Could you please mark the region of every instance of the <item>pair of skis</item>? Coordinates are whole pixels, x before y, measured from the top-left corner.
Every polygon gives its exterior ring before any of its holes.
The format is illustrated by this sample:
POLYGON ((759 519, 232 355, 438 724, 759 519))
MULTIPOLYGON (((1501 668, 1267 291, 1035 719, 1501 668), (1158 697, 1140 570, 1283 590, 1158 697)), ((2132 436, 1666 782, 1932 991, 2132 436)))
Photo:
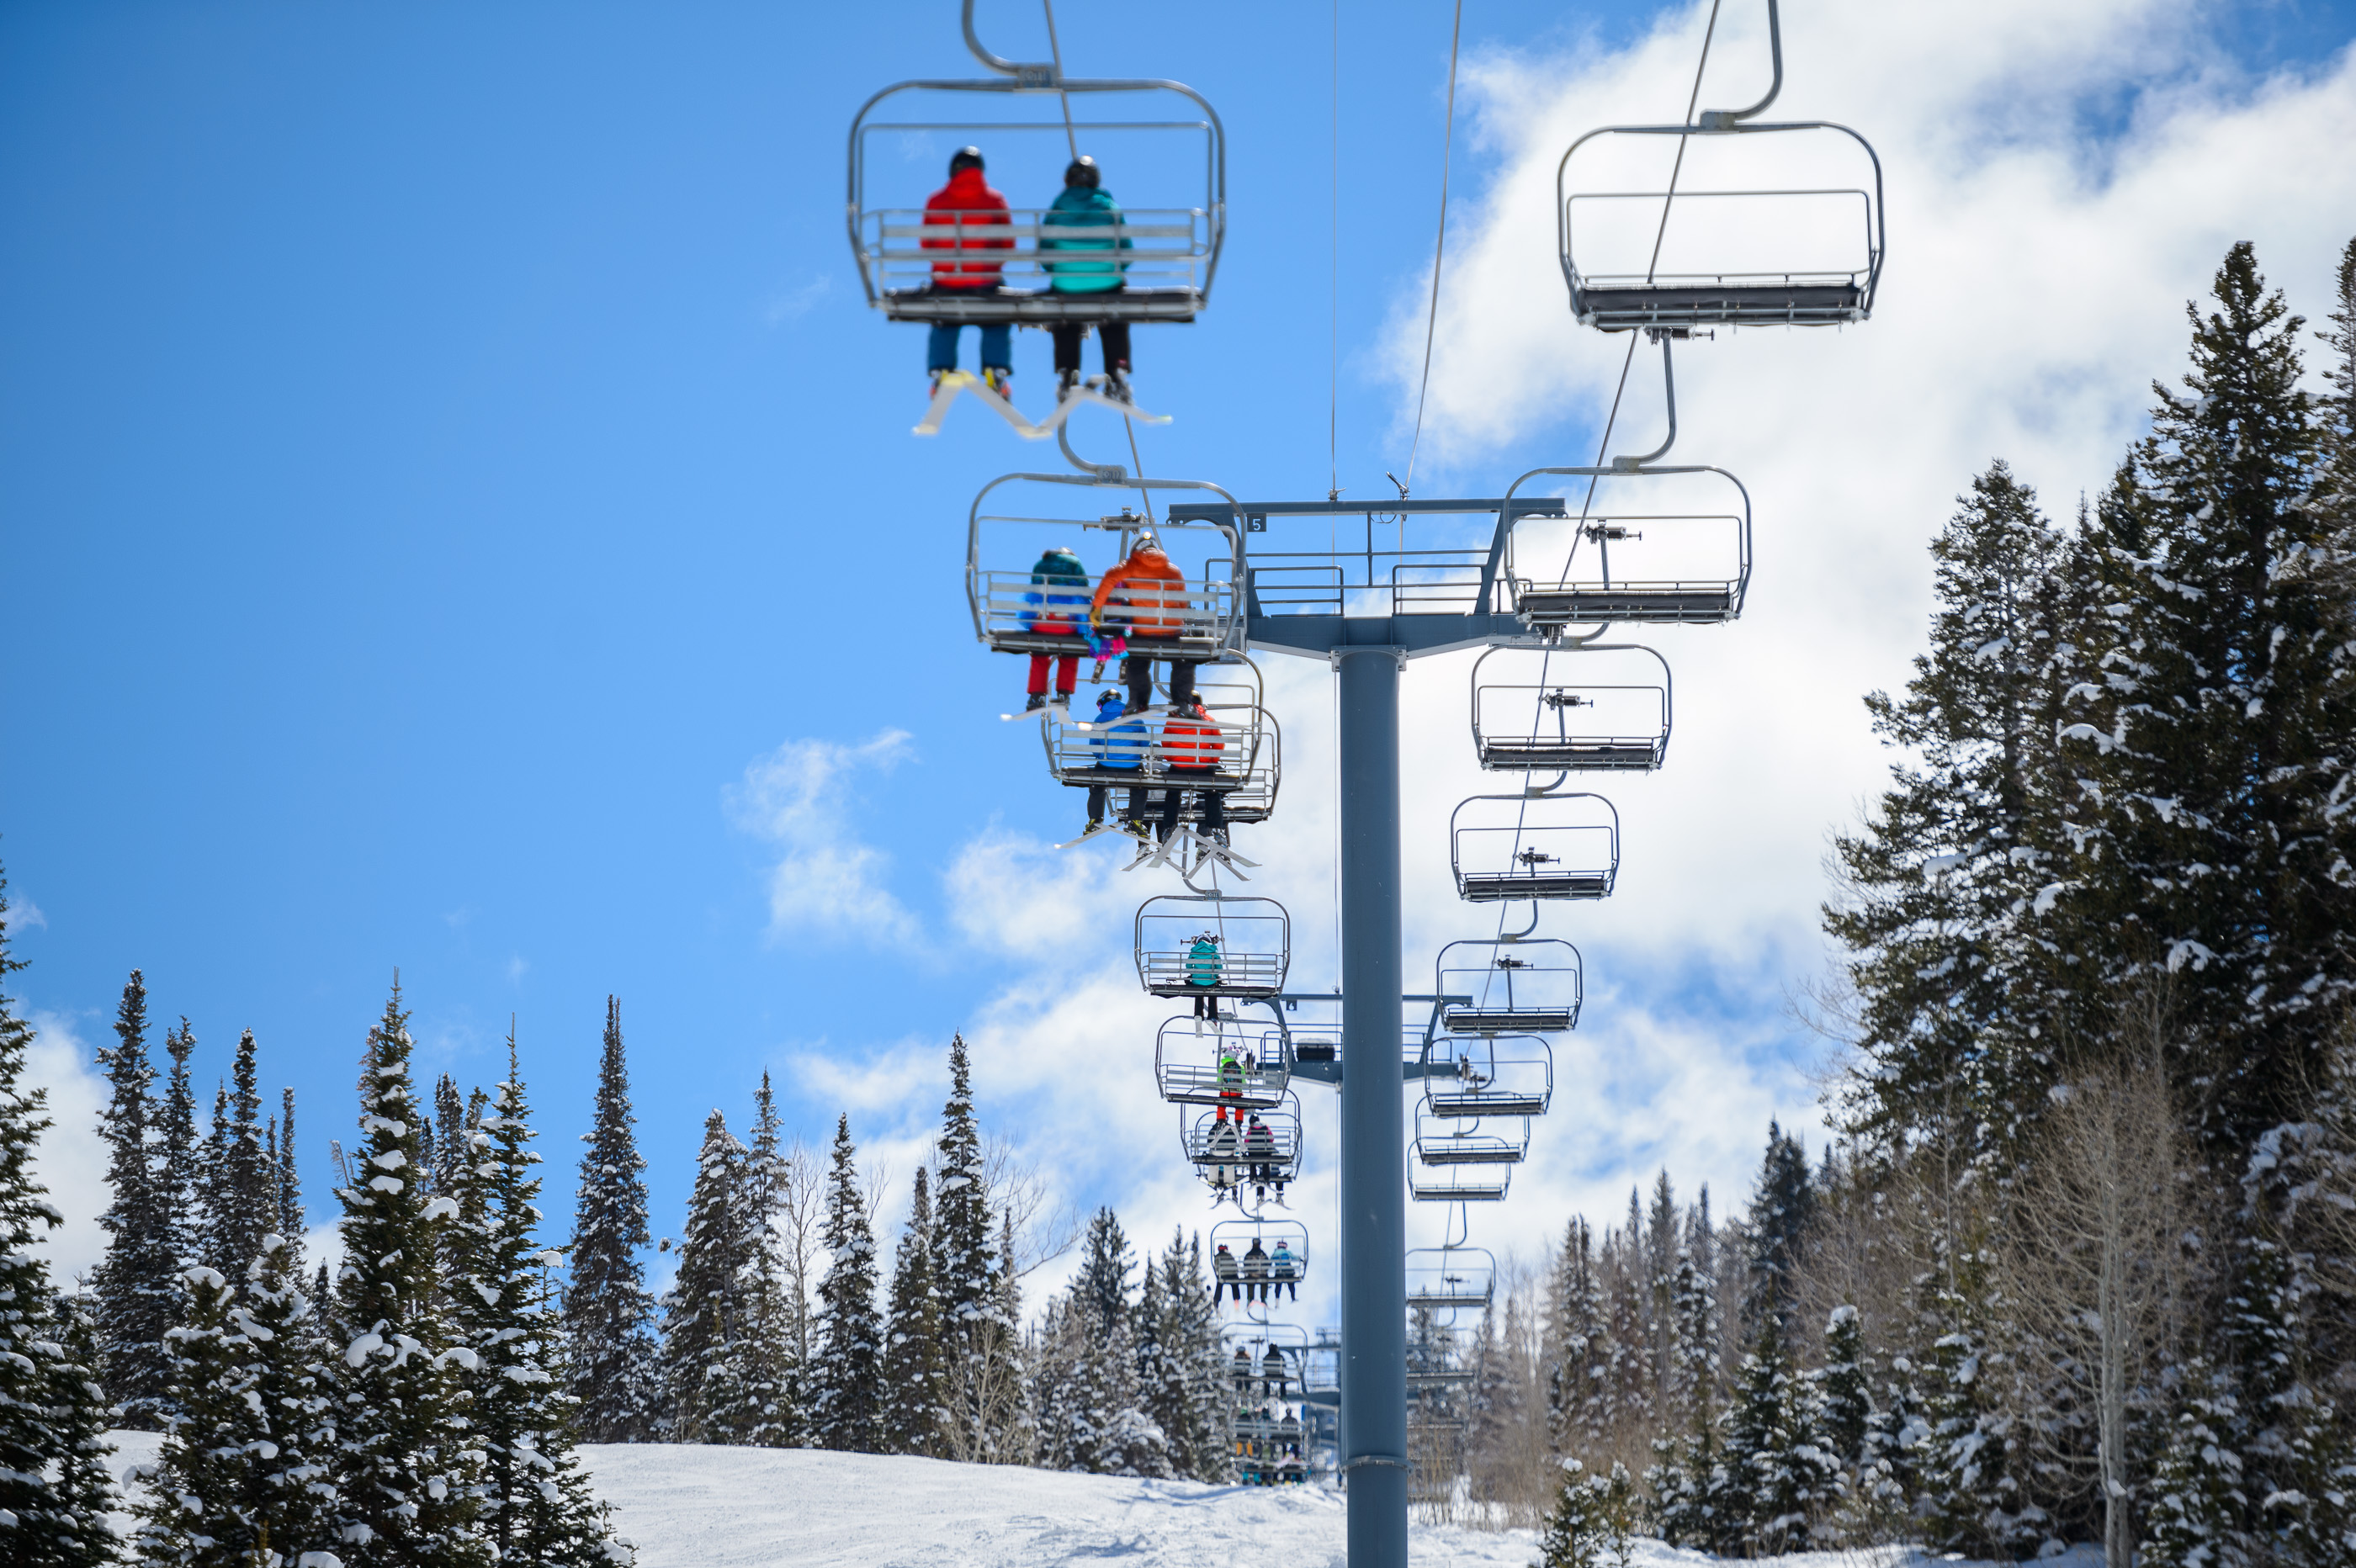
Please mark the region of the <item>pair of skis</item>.
POLYGON ((1043 422, 1034 423, 980 378, 959 369, 943 373, 923 419, 914 428, 914 434, 929 437, 938 434, 948 409, 961 392, 969 393, 1001 418, 1025 440, 1043 440, 1054 435, 1079 405, 1090 402, 1109 409, 1130 420, 1151 424, 1172 423, 1171 416, 1151 415, 1125 401, 1110 397, 1092 382, 1078 384, 1066 393, 1043 422))

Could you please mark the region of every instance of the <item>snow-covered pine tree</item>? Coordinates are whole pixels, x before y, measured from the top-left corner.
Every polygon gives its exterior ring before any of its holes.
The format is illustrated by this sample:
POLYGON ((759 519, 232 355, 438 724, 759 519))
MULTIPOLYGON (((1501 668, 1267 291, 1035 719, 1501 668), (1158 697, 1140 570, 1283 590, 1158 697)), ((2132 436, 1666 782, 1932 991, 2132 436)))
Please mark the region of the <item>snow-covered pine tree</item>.
POLYGON ((581 1401, 581 1436, 593 1444, 646 1441, 654 1437, 659 1395, 652 1298, 645 1287, 640 1250, 650 1243, 643 1160, 637 1147, 617 999, 609 996, 593 1125, 583 1157, 562 1309, 573 1393, 581 1401))
POLYGON ((1741 1309, 1744 1322, 1755 1326, 1762 1315, 1770 1311, 1787 1318, 1815 1204, 1815 1191, 1804 1147, 1771 1119, 1766 1152, 1743 1229, 1750 1253, 1741 1309))
POLYGON ((1990 1276, 1992 1257, 1976 1237, 1942 1238, 1944 1266, 1923 1282, 1931 1301, 1924 1317, 1939 1329, 1922 1373, 1925 1435, 1914 1447, 1919 1516, 1932 1545, 1978 1558, 2032 1554, 2045 1538, 2045 1512, 2025 1492, 2020 1477, 2027 1460, 2004 1383, 2008 1358, 1996 1337, 2006 1318, 1990 1276))
POLYGON ((744 1445, 776 1447, 802 1446, 808 1438, 796 1339, 802 1308, 782 1248, 779 1225, 788 1208, 790 1173, 768 1072, 765 1071, 755 1098, 755 1114, 740 1189, 747 1260, 739 1360, 743 1408, 731 1424, 744 1445))
POLYGON ((202 1262, 225 1278, 238 1280, 261 1251, 261 1236, 272 1232, 276 1205, 275 1173, 270 1168, 262 1145, 256 1041, 251 1029, 243 1031, 235 1053, 230 1087, 216 1096, 214 1122, 207 1144, 202 1262))
POLYGON ((2265 284, 2246 241, 2231 249, 2213 283, 2211 312, 2189 307, 2194 331, 2184 396, 2157 384, 2151 433, 2135 446, 2100 505, 2091 536, 2105 612, 2089 618, 2064 746, 2100 790, 2083 797, 2070 891, 2094 933, 2082 984, 2126 994, 2187 969, 2200 980, 2176 987, 2179 1060, 2170 1077, 2199 1091, 2189 1108, 2204 1147, 2234 1164, 2268 1127, 2299 1119, 2356 980, 2356 816, 2342 805, 2356 756, 2346 741, 2356 715, 2356 672, 2344 654, 2352 609, 2327 578, 2286 569, 2327 543, 2327 520, 2306 506, 2326 433, 2310 394, 2299 386, 2298 320, 2265 284))
POLYGON ((1092 1441, 1074 1452, 1073 1467, 1098 1473, 1158 1477, 1171 1475, 1168 1438, 1148 1412, 1140 1379, 1129 1280, 1132 1266, 1128 1242, 1111 1208, 1104 1207, 1092 1219, 1086 1236, 1083 1261, 1074 1285, 1072 1308, 1078 1335, 1078 1375, 1092 1441))
POLYGON ((1145 1411, 1164 1435, 1173 1475, 1219 1483, 1234 1478, 1233 1446, 1226 1433, 1231 1404, 1221 1393, 1226 1369, 1218 1365, 1220 1344, 1215 1312, 1207 1301, 1208 1283, 1202 1275, 1199 1233, 1190 1243, 1182 1228, 1173 1228, 1172 1240, 1156 1263, 1149 1265, 1139 1318, 1141 1336, 1151 1324, 1151 1339, 1140 1341, 1140 1366, 1145 1411))
POLYGON ((107 1513, 123 1506, 109 1461, 116 1450, 106 1435, 117 1414, 103 1388, 96 1326, 86 1298, 60 1295, 55 1302, 50 1328, 59 1353, 48 1368, 49 1430, 53 1444, 55 1518, 64 1528, 58 1541, 62 1560, 70 1563, 113 1563, 119 1557, 107 1513))
POLYGON ((1537 1542, 1540 1555, 1531 1568, 1624 1568, 1631 1562, 1635 1517, 1639 1510, 1635 1489, 1624 1467, 1615 1462, 1608 1475, 1589 1475, 1579 1460, 1572 1458, 1561 1461, 1559 1486, 1537 1542))
POLYGON ((946 1379, 940 1362, 940 1304, 933 1261, 934 1232, 927 1172, 921 1167, 916 1171, 910 1214, 896 1252, 884 1329, 881 1369, 883 1401, 879 1420, 883 1450, 887 1453, 938 1456, 946 1379))
POLYGON ((2204 1358, 2195 1358, 2177 1369, 2179 1386, 2175 1413, 2148 1485, 2147 1531, 2136 1556, 2141 1568, 2209 1568, 2254 1561, 2243 1523, 2250 1510, 2234 1431, 2242 1424, 2228 1376, 2217 1372, 2204 1358))
POLYGON ((1035 1328, 1026 1336, 1024 1364, 1028 1375, 1029 1404, 1036 1418, 1037 1437, 1031 1449, 1030 1463, 1047 1470, 1089 1472, 1098 1446, 1096 1411, 1087 1381, 1085 1317, 1075 1296, 1067 1293, 1049 1297, 1035 1328))
POLYGON ((1601 1456, 1612 1416, 1612 1371, 1618 1360, 1602 1282, 1598 1270, 1591 1231, 1584 1218, 1575 1217, 1569 1224, 1549 1287, 1554 1360, 1547 1374, 1548 1437, 1556 1456, 1601 1456))
POLYGON ((1723 1462, 1716 1489, 1720 1550, 1766 1556, 1806 1547, 1815 1520, 1838 1505, 1842 1480, 1834 1456, 1819 1432, 1814 1389, 1795 1366, 1786 1348, 1781 1313, 1763 1310, 1723 1421, 1723 1462))
POLYGON ((992 1442, 1007 1464, 1030 1464, 1039 1431, 1026 1392, 1029 1385, 1023 1359, 1021 1341, 1012 1328, 1023 1320, 1020 1273, 1013 1265, 1016 1251, 1012 1211, 1000 1211, 1000 1234, 996 1255, 1001 1262, 996 1272, 993 1288, 997 1323, 1007 1327, 995 1342, 1002 1347, 999 1359, 1001 1385, 1006 1392, 998 1406, 991 1431, 992 1442))
POLYGON ((630 1549, 613 1536, 609 1506, 596 1499, 576 1451, 578 1403, 565 1385, 562 1327, 551 1299, 546 1254, 536 1241, 541 1184, 528 1100, 511 1031, 507 1075, 492 1098, 456 1127, 459 1153, 447 1167, 459 1212, 451 1296, 453 1337, 477 1358, 464 1378, 473 1398, 466 1415, 483 1455, 479 1482, 480 1528, 498 1563, 544 1568, 589 1568, 634 1561, 630 1549))
POLYGON ((2048 1084, 2048 988, 2043 979, 2062 840, 2053 773, 2058 693, 2067 677, 2057 664, 2057 570, 2064 545, 2038 509, 2035 496, 1999 461, 1979 476, 1932 547, 1938 608, 1902 699, 1875 691, 1865 701, 1883 741, 1921 760, 1900 764, 1861 832, 1835 840, 1844 897, 1825 908, 1826 929, 1848 948, 1847 978, 1858 1000, 1854 1026, 1865 1061, 1847 1088, 1842 1111, 1847 1128, 1887 1147, 1917 1128, 2014 1136, 2048 1084))
POLYGON ((1853 1304, 1842 1304, 1830 1311, 1825 1331, 1823 1363, 1818 1384, 1821 1430, 1824 1441, 1842 1467, 1853 1473, 1861 1462, 1874 1412, 1870 1386, 1871 1375, 1863 1344, 1861 1315, 1853 1304))
POLYGON ((457 1212, 455 1201, 430 1197, 418 1180, 420 1132, 426 1112, 410 1080, 411 1039, 397 982, 364 1051, 359 1141, 340 1198, 344 1262, 337 1282, 337 1317, 330 1336, 337 1446, 332 1462, 338 1499, 339 1553, 348 1568, 471 1568, 488 1560, 476 1526, 479 1469, 458 1369, 479 1360, 472 1349, 453 1344, 435 1274, 442 1225, 457 1212))
POLYGON ((103 1521, 104 1500, 90 1495, 93 1456, 87 1447, 103 1424, 105 1404, 91 1367, 75 1360, 70 1344, 82 1331, 70 1322, 74 1308, 60 1300, 34 1246, 64 1221, 31 1172, 36 1147, 51 1122, 45 1115, 46 1091, 24 1082, 33 1029, 16 1015, 5 977, 24 965, 9 953, 10 924, 5 876, 0 876, 0 1558, 23 1568, 78 1568, 115 1561, 112 1539, 103 1521), (52 1477, 48 1467, 62 1460, 61 1474, 52 1477))
POLYGON ((171 1215, 158 1190, 155 1153, 149 1146, 155 1073, 146 1043, 146 997, 142 973, 134 969, 124 987, 113 1027, 118 1044, 98 1053, 111 1090, 98 1129, 108 1148, 108 1179, 113 1200, 99 1221, 109 1234, 108 1249, 91 1281, 107 1395, 122 1411, 122 1424, 145 1431, 160 1428, 170 1409, 171 1361, 163 1339, 181 1313, 176 1281, 179 1272, 171 1215))
POLYGON ((192 1028, 184 1015, 176 1029, 167 1032, 166 1046, 172 1063, 159 1117, 160 1136, 155 1166, 155 1199, 171 1231, 177 1283, 179 1267, 198 1262, 199 1253, 198 1232, 202 1223, 202 1153, 196 1128, 196 1104, 189 1065, 196 1047, 192 1028))
POLYGON ((433 1100, 434 1142, 428 1153, 432 1168, 433 1190, 438 1195, 455 1194, 460 1167, 471 1155, 465 1099, 454 1077, 446 1072, 436 1077, 433 1100))
POLYGON ((319 1324, 294 1274, 283 1238, 270 1232, 239 1284, 198 1264, 184 1275, 188 1320, 169 1331, 177 1414, 155 1463, 142 1471, 147 1486, 134 1542, 137 1561, 154 1568, 226 1568, 260 1563, 296 1563, 307 1554, 337 1549, 332 1476, 336 1430, 319 1324))
POLYGON ((980 1462, 1019 1463, 1024 1440, 1016 1435, 1025 1398, 1014 1318, 1004 1310, 1001 1255, 994 1243, 984 1155, 973 1104, 967 1047, 958 1034, 948 1048, 952 1083, 937 1146, 938 1182, 934 1193, 937 1240, 935 1258, 941 1312, 941 1362, 948 1375, 944 1449, 950 1457, 980 1462))
POLYGON ((743 1439, 735 1424, 747 1411, 739 1355, 745 1326, 743 1291, 750 1256, 741 1188, 747 1150, 727 1129, 723 1112, 715 1107, 707 1117, 679 1254, 678 1275, 663 1304, 662 1365, 671 1441, 731 1445, 743 1439))
POLYGON ((832 1263, 819 1287, 819 1343, 811 1373, 810 1419, 814 1437, 821 1446, 838 1451, 877 1452, 881 1328, 876 1311, 876 1259, 873 1236, 855 1167, 855 1149, 845 1115, 839 1118, 830 1169, 825 1243, 832 1263))
POLYGON ((284 1241, 291 1277, 298 1277, 304 1271, 303 1240, 306 1228, 305 1209, 301 1194, 295 1144, 295 1096, 292 1086, 283 1088, 278 1157, 273 1183, 275 1229, 284 1241))

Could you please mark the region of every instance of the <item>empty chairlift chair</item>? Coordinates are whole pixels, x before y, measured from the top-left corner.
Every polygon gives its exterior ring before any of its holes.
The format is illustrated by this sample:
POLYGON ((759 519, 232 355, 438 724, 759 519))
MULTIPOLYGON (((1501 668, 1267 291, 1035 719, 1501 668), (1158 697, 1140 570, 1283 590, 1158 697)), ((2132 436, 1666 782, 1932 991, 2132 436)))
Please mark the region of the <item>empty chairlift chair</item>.
POLYGON ((1290 1046, 1282 1029, 1231 1019, 1206 1020, 1183 1016, 1164 1022, 1157 1036, 1155 1060, 1157 1083, 1163 1100, 1173 1104, 1264 1113, 1285 1104, 1290 1074, 1290 1046))
MULTIPOLYGON (((1590 624, 1708 624, 1732 622, 1741 614, 1751 562, 1751 514, 1747 490, 1731 474, 1705 464, 1619 469, 1564 469, 1552 472, 1590 480, 1555 511, 1519 514, 1506 532, 1505 567, 1516 615, 1533 628, 1590 624)), ((1666 726, 1665 679, 1662 726, 1666 726)))
POLYGON ((1065 77, 1056 64, 1005 61, 984 48, 974 33, 971 0, 966 0, 965 39, 993 77, 908 80, 880 91, 860 108, 849 135, 847 208, 851 240, 867 300, 893 321, 1039 325, 1190 321, 1207 304, 1225 235, 1224 135, 1218 115, 1199 93, 1179 82, 1156 79, 1091 80, 1065 77), (1005 212, 926 210, 926 198, 957 149, 969 144, 983 151, 988 181, 1008 199, 1005 212), (1119 198, 1119 222, 1075 218, 1049 208, 1074 146, 1102 167, 1105 192, 1119 198), (1118 270, 1119 287, 1056 288, 1057 274, 1084 268, 1118 270))
POLYGON ((1426 1048, 1425 1107, 1434 1116, 1460 1118, 1532 1116, 1545 1114, 1550 1104, 1552 1080, 1551 1049, 1536 1036, 1435 1036, 1426 1048))
POLYGON ((1511 1167, 1494 1165, 1450 1165, 1435 1168, 1414 1162, 1408 1166, 1408 1193, 1416 1201, 1448 1203, 1502 1201, 1510 1190, 1511 1167))
POLYGON ((1451 859, 1459 897, 1473 902, 1526 900, 1594 900, 1611 895, 1620 859, 1617 813, 1602 796, 1586 793, 1478 796, 1462 802, 1451 818, 1451 859))
POLYGON ((1149 993, 1164 997, 1268 997, 1282 990, 1289 964, 1289 917, 1281 905, 1269 898, 1164 895, 1145 901, 1136 914, 1134 951, 1141 983, 1149 993))
POLYGON ((1705 112, 1692 123, 1608 126, 1586 133, 1570 145, 1558 165, 1558 249, 1578 322, 1609 332, 1646 327, 1682 332, 1719 326, 1834 325, 1863 322, 1870 316, 1884 260, 1882 176, 1877 154, 1860 134, 1831 122, 1753 122, 1780 91, 1783 69, 1776 5, 1769 3, 1775 86, 1750 110, 1705 112))
POLYGON ((1410 1153, 1420 1165, 1436 1169, 1451 1166, 1511 1166, 1526 1159, 1529 1145, 1528 1119, 1468 1119, 1433 1115, 1427 1109, 1419 1109, 1410 1153))
POLYGON ((1651 772, 1663 765, 1671 729, 1671 685, 1667 664, 1649 647, 1589 645, 1571 650, 1490 649, 1475 661, 1472 677, 1472 725, 1477 760, 1483 769, 1501 772, 1555 771, 1651 772), (1641 655, 1657 666, 1657 681, 1610 680, 1633 663, 1620 655, 1641 655))
POLYGON ((1577 947, 1558 938, 1458 941, 1443 947, 1437 963, 1437 993, 1443 997, 1466 997, 1470 1001, 1440 1003, 1440 1027, 1451 1034, 1487 1035, 1559 1032, 1576 1028, 1582 999, 1582 963, 1577 947))
POLYGON ((1493 1299, 1495 1270, 1494 1257, 1485 1248, 1456 1247, 1410 1249, 1406 1255, 1407 1307, 1434 1310, 1479 1309, 1488 1307, 1493 1299))

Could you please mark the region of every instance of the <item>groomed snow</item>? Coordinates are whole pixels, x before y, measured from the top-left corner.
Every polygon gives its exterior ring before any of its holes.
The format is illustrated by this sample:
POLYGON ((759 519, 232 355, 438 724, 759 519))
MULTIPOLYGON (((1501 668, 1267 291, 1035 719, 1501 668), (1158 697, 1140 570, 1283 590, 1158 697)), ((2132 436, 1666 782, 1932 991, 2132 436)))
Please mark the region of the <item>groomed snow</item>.
MULTIPOLYGON (((1216 1564, 1268 1563, 1289 1568, 1345 1568, 1343 1499, 1320 1488, 1250 1488, 1063 1474, 903 1457, 691 1445, 585 1445, 581 1451, 644 1568, 1092 1568, 1115 1560, 1125 1568, 1204 1568, 1216 1564)), ((1414 1525, 1409 1551, 1416 1568, 1519 1568, 1536 1559, 1535 1533, 1414 1525)), ((1799 1554, 1771 1560, 1785 1568, 1901 1568, 1941 1560, 1894 1552, 1799 1554)), ((1634 1568, 1708 1564, 1717 1560, 1649 1541, 1638 1542, 1634 1568)), ((158 1439, 152 1434, 117 1433, 117 1472, 153 1457, 158 1439)), ((2093 1568, 2100 1557, 2073 1551, 2062 1568, 2093 1568)))

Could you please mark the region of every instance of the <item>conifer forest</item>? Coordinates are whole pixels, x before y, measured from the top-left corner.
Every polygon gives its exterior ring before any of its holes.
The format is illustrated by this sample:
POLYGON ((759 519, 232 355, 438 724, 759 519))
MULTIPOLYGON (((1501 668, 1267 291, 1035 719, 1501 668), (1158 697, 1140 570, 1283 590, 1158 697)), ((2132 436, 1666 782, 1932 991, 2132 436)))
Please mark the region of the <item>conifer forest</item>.
MULTIPOLYGON (((2188 314, 2187 364, 2155 388, 2147 432, 2072 502, 2035 495, 1999 457, 1971 475, 1931 543, 1936 608, 1904 689, 1858 694, 1891 760, 1886 788, 1832 836, 1821 923, 1837 959, 1795 1008, 1825 1040, 1827 1147, 1767 1125, 1751 1189, 1717 1195, 1666 1170, 1634 1175, 1624 1211, 1553 1216, 1547 1253, 1506 1260, 1478 1322, 1412 1321, 1409 1375, 1427 1374, 1412 1494, 1428 1518, 1537 1531, 1547 1568, 1623 1560, 1633 1534, 1738 1558, 1906 1541, 1974 1559, 2027 1560, 2095 1542, 2112 1568, 2356 1563, 2356 242, 2323 309, 2304 319, 2237 244, 2188 314)), ((38 1243, 59 1219, 31 1168, 51 1115, 31 1086, 0 907, 0 1557, 12 1563, 411 1568, 632 1562, 579 1445, 664 1443, 799 1447, 1235 1484, 1238 1405, 1201 1232, 1130 1236, 1113 1209, 1059 1222, 1044 1179, 981 1122, 965 1040, 953 1038, 932 1154, 886 1212, 851 1116, 789 1128, 767 1076, 705 1121, 685 1214, 651 1215, 620 1001, 608 1000, 591 1126, 577 1162, 548 1151, 515 1041, 498 1083, 424 1082, 399 984, 352 1031, 357 1104, 295 1106, 249 1032, 208 1106, 196 1081, 197 1035, 131 973, 101 1056, 110 1202, 104 1263, 80 1282, 54 1277, 38 1243), (123 1494, 102 1435, 119 1427, 163 1433, 159 1459, 123 1494), (305 1251, 321 1219, 337 1227, 337 1264, 305 1251), (135 1505, 136 1531, 119 1538, 103 1516, 135 1505), (304 1191, 295 1152, 333 1188, 304 1191)))

